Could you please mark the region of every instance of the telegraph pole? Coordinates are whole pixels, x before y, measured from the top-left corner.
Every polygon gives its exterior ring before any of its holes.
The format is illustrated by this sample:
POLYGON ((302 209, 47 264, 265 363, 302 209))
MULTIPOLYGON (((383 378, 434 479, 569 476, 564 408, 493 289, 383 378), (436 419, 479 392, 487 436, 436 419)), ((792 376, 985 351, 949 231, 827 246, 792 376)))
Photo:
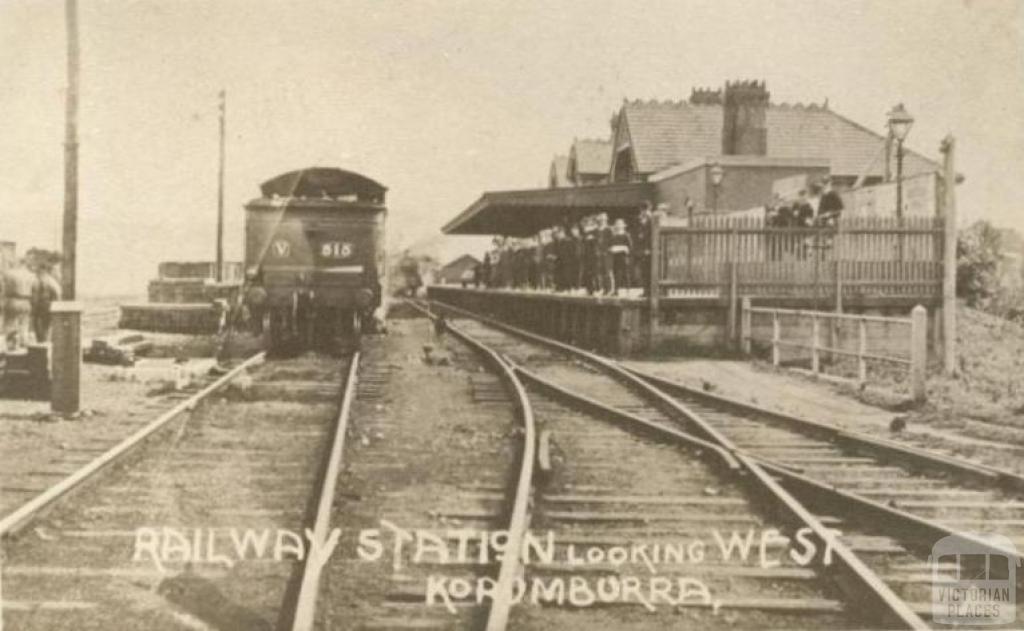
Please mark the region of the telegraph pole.
POLYGON ((957 230, 956 199, 955 141, 953 135, 947 135, 939 147, 944 157, 943 164, 944 196, 942 207, 944 225, 942 315, 943 363, 944 372, 948 375, 956 374, 957 343, 956 336, 956 276, 958 235, 957 230))
POLYGON ((67 78, 65 144, 65 192, 62 239, 63 256, 61 268, 62 300, 53 302, 50 308, 52 316, 52 350, 51 409, 55 412, 66 416, 78 413, 80 404, 81 338, 81 319, 82 305, 76 301, 76 271, 78 184, 78 149, 77 126, 79 79, 79 45, 77 11, 77 0, 65 0, 67 36, 67 78))
POLYGON ((217 282, 223 282, 223 243, 224 221, 224 184, 225 162, 225 146, 226 92, 222 89, 219 93, 219 157, 217 222, 216 247, 216 268, 215 277, 217 282))
POLYGON ((77 0, 65 0, 67 38, 67 81, 65 139, 65 179, 62 242, 63 254, 61 268, 62 300, 74 300, 76 293, 77 216, 78 198, 78 148, 77 125, 79 82, 79 44, 77 14, 77 0))

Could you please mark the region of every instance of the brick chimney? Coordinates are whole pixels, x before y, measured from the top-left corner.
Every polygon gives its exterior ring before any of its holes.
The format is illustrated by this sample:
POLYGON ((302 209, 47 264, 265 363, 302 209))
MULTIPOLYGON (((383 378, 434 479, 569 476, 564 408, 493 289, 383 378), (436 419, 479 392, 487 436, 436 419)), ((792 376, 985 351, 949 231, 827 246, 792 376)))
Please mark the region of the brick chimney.
POLYGON ((723 155, 767 155, 767 139, 766 116, 770 96, 763 81, 738 81, 726 83, 723 98, 723 120, 722 151, 723 155))
POLYGON ((692 88, 689 100, 690 104, 695 105, 722 105, 722 89, 700 88, 692 88))

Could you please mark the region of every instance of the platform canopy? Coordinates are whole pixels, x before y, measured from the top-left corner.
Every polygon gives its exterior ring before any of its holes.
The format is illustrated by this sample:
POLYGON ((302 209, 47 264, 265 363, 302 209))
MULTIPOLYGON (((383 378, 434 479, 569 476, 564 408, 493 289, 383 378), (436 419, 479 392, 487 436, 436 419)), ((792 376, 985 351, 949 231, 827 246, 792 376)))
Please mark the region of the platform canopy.
POLYGON ((528 236, 548 227, 594 213, 606 212, 613 218, 634 213, 640 210, 647 201, 653 201, 653 187, 646 183, 623 184, 492 192, 486 192, 474 203, 443 227, 442 231, 447 234, 528 236))

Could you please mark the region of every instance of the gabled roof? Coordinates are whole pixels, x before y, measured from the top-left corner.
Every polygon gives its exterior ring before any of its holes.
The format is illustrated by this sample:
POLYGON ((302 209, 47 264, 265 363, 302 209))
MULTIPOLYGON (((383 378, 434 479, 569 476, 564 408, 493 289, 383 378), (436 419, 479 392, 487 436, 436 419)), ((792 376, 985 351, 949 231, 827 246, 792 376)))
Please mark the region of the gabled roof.
MULTIPOLYGON (((885 141, 885 137, 840 115, 825 106, 809 105, 770 104, 766 114, 767 140, 767 156, 783 158, 821 158, 830 160, 832 174, 837 175, 883 175, 884 160, 880 159, 885 141)), ((620 124, 625 123, 616 140, 619 150, 628 142, 638 173, 647 174, 699 157, 721 155, 723 118, 723 106, 716 104, 692 104, 688 102, 631 101, 623 104, 620 114, 620 124)), ((904 164, 906 176, 939 169, 939 164, 907 149, 904 164)))
POLYGON ((722 139, 722 107, 715 105, 691 105, 687 102, 632 101, 624 103, 618 120, 623 133, 619 134, 616 150, 620 150, 625 142, 629 143, 637 173, 652 173, 699 156, 716 155, 721 153, 722 139))
POLYGON ((570 168, 569 172, 581 175, 607 175, 610 169, 612 154, 612 143, 610 139, 605 140, 591 139, 575 139, 571 148, 569 158, 570 168))
POLYGON ((461 270, 467 267, 472 267, 480 264, 480 260, 470 254, 464 254, 445 264, 441 270, 457 269, 461 270))
POLYGON ((549 170, 549 187, 556 188, 568 186, 571 184, 567 177, 567 169, 569 160, 568 156, 560 155, 556 155, 552 160, 549 170))

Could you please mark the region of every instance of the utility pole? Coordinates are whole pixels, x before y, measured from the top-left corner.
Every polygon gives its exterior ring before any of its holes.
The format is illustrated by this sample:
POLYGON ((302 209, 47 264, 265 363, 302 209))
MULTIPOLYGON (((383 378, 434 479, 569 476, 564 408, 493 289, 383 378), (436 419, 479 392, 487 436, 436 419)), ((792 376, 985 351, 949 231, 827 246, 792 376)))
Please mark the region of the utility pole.
POLYGON ((79 82, 79 44, 77 14, 77 0, 65 0, 67 38, 67 77, 65 143, 65 180, 62 243, 63 254, 61 268, 62 300, 74 300, 76 295, 77 214, 78 198, 78 149, 77 126, 79 82))
POLYGON ((224 209, 224 184, 225 160, 226 92, 222 89, 219 93, 219 160, 218 183, 217 227, 216 242, 216 267, 215 278, 217 282, 223 282, 223 268, 224 264, 223 255, 224 209))
POLYGON ((53 302, 50 307, 52 318, 52 349, 51 408, 54 412, 67 416, 77 413, 80 407, 81 333, 81 319, 82 305, 76 301, 77 200, 78 192, 78 152, 77 123, 79 80, 79 45, 77 11, 77 0, 65 0, 67 35, 67 98, 65 137, 65 197, 62 238, 63 257, 62 262, 62 300, 53 302))
POLYGON ((952 135, 947 135, 941 143, 940 150, 944 156, 943 164, 944 196, 942 207, 945 233, 944 238, 943 256, 942 315, 943 363, 944 372, 948 375, 953 375, 956 371, 956 299, 957 251, 956 194, 955 189, 957 175, 955 169, 955 141, 952 135))

